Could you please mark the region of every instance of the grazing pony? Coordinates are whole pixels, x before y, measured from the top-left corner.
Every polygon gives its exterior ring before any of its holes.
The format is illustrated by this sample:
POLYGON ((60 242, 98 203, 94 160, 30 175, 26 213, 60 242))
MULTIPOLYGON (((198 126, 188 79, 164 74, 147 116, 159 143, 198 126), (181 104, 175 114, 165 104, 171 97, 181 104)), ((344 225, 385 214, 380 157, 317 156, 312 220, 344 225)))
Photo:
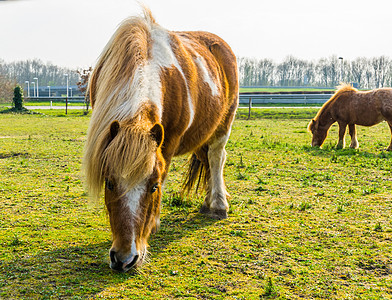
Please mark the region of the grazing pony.
MULTIPOLYGON (((317 114, 315 118, 311 120, 308 126, 308 131, 312 132, 312 146, 321 146, 326 138, 330 127, 334 122, 338 122, 339 126, 339 138, 337 148, 344 148, 345 144, 345 138, 346 128, 348 124, 351 141, 350 147, 356 149, 359 145, 357 138, 355 125, 372 126, 377 124, 384 120, 388 122, 392 134, 392 88, 382 88, 363 92, 356 89, 349 85, 341 85, 335 93, 322 107, 317 114)), ((392 139, 389 147, 385 150, 392 151, 392 139)))
POLYGON ((92 197, 99 198, 104 185, 104 195, 111 228, 113 242, 110 253, 111 269, 124 272, 135 266, 141 265, 145 258, 148 236, 157 229, 159 222, 162 188, 173 156, 192 153, 186 179, 183 188, 188 191, 201 179, 206 191, 206 197, 200 211, 213 218, 226 218, 229 207, 227 201, 223 173, 226 155, 225 146, 228 140, 238 104, 238 93, 239 89, 236 59, 230 47, 219 37, 207 32, 175 32, 166 30, 156 23, 150 11, 145 8, 143 17, 132 17, 122 23, 104 49, 91 76, 89 87, 91 102, 93 109, 85 146, 84 165, 87 186, 92 197))

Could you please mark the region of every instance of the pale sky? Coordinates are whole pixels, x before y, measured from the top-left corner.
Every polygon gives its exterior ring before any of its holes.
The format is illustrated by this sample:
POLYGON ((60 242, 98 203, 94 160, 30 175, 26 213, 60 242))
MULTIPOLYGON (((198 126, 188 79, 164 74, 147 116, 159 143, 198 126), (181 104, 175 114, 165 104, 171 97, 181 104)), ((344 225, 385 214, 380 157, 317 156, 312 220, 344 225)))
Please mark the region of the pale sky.
MULTIPOLYGON (((203 30, 213 32, 226 40, 237 56, 243 56, 259 58, 269 58, 279 62, 289 55, 309 60, 336 55, 351 60, 361 56, 370 57, 385 55, 392 58, 392 19, 391 14, 392 0, 327 0, 323 1, 311 0, 200 0, 144 0, 143 3, 149 7, 158 23, 169 30, 203 30)), ((94 66, 96 59, 120 22, 128 16, 141 14, 141 9, 136 0, 18 0, 8 1, 0 0, 0 58, 7 62, 37 58, 60 66, 72 68, 94 66)))

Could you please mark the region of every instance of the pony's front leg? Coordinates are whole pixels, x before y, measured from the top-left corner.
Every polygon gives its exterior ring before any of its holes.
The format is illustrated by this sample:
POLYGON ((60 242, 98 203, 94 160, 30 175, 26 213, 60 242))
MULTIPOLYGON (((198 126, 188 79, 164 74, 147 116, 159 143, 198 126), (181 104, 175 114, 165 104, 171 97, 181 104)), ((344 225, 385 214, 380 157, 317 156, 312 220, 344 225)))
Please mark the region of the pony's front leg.
POLYGON ((336 147, 337 149, 341 149, 345 147, 345 138, 347 123, 339 122, 338 120, 339 128, 339 138, 338 143, 336 147))
POLYGON ((218 219, 223 219, 228 217, 227 213, 229 209, 228 203, 226 199, 227 194, 224 182, 223 174, 223 170, 226 159, 226 155, 225 146, 228 140, 229 134, 227 135, 215 140, 209 145, 208 150, 208 157, 210 172, 210 177, 207 183, 207 194, 204 202, 200 211, 200 212, 205 214, 213 218, 218 219))
POLYGON ((349 133, 351 137, 351 142, 350 147, 354 149, 357 149, 359 147, 359 143, 357 139, 356 128, 355 124, 349 124, 349 133))

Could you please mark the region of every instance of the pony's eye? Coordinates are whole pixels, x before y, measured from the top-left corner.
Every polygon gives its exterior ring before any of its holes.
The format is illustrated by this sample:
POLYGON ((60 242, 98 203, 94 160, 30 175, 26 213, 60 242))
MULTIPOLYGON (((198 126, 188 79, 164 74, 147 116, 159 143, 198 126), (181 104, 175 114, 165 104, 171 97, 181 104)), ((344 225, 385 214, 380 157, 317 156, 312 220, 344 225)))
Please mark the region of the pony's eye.
POLYGON ((109 180, 106 178, 105 181, 106 188, 110 190, 111 191, 113 191, 114 187, 113 183, 109 180))
POLYGON ((156 193, 156 191, 158 188, 159 184, 157 183, 155 183, 152 187, 150 192, 151 192, 152 195, 155 191, 156 193))

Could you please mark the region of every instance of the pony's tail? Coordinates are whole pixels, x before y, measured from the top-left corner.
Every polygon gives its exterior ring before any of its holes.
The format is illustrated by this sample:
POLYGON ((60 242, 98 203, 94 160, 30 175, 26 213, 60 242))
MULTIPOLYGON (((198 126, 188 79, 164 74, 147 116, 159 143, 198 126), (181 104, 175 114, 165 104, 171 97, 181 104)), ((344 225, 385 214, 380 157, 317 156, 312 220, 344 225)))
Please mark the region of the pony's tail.
POLYGON ((190 193, 194 186, 196 185, 196 189, 195 192, 197 193, 200 186, 205 189, 210 176, 210 170, 208 160, 208 147, 209 146, 205 145, 193 153, 188 162, 188 170, 185 177, 182 190, 186 193, 190 193))

